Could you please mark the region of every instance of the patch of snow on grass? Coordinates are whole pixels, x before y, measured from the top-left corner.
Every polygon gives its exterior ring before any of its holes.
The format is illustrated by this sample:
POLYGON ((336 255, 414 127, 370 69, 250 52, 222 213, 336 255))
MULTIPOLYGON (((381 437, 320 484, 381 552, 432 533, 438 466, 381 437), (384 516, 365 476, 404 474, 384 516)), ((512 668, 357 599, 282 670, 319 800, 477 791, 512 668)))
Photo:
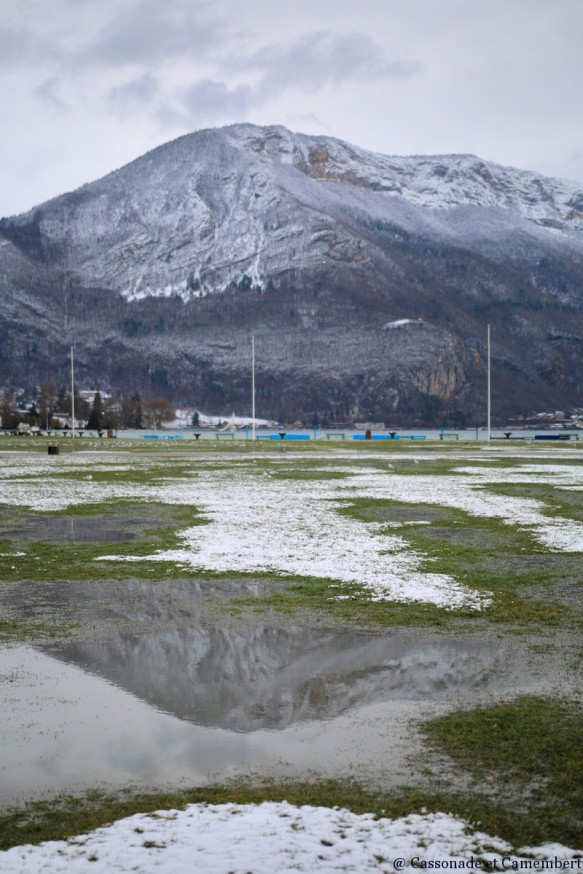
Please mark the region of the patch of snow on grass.
MULTIPOLYGON (((66 841, 55 841, 35 846, 27 845, 0 852, 0 868, 4 874, 39 874, 45 870, 55 874, 106 874, 138 871, 142 874, 155 874, 160 871, 187 874, 197 871, 213 874, 252 871, 256 874, 276 874, 280 872, 374 872, 398 870, 402 867, 421 867, 421 861, 466 860, 479 857, 501 871, 503 862, 509 867, 517 858, 508 842, 471 829, 465 821, 444 813, 416 814, 393 820, 382 818, 376 820, 372 814, 355 814, 347 810, 266 802, 259 805, 226 804, 220 805, 191 804, 184 810, 159 811, 153 814, 138 814, 66 841)), ((574 859, 576 852, 560 845, 528 849, 529 858, 574 859)))
MULTIPOLYGON (((574 489, 582 485, 583 471, 579 465, 518 464, 513 468, 463 466, 451 475, 414 474, 404 475, 362 467, 353 456, 352 464, 335 468, 350 475, 342 479, 279 479, 268 474, 251 459, 213 459, 214 470, 195 466, 191 475, 150 483, 107 482, 58 478, 58 466, 39 460, 0 466, 0 503, 31 507, 38 511, 61 510, 77 504, 110 503, 119 499, 196 506, 212 523, 182 531, 183 548, 159 552, 147 558, 154 561, 172 561, 188 567, 220 572, 260 572, 331 579, 363 587, 372 599, 426 602, 454 609, 465 607, 478 609, 488 603, 488 595, 463 587, 448 575, 424 573, 419 568, 426 557, 412 550, 389 522, 361 522, 336 512, 346 501, 367 498, 450 507, 477 516, 498 518, 506 524, 526 528, 544 547, 569 552, 583 551, 583 525, 573 520, 547 517, 542 501, 488 493, 488 483, 530 482, 536 473, 536 482, 574 489), (27 480, 18 480, 18 474, 26 472, 27 480)), ((120 469, 118 457, 109 464, 102 454, 89 465, 88 457, 68 456, 62 470, 120 469)), ((129 468, 147 471, 150 462, 138 457, 129 468)), ((284 465, 301 468, 303 458, 287 458, 284 465)), ((128 460, 124 456, 123 469, 128 470, 128 460)))
MULTIPOLYGON (((489 470, 473 469, 481 475, 479 479, 473 473, 469 475, 466 468, 463 475, 445 476, 408 476, 388 475, 384 477, 377 474, 365 473, 352 479, 343 480, 342 485, 348 488, 356 484, 371 498, 401 501, 410 504, 432 504, 461 510, 471 515, 501 519, 503 523, 524 528, 545 547, 567 552, 583 552, 583 524, 572 519, 551 517, 545 514, 544 502, 535 499, 495 495, 482 488, 489 483, 508 482, 524 483, 530 481, 528 476, 514 472, 514 480, 506 470, 489 470)), ((575 476, 581 481, 583 470, 569 467, 568 472, 563 470, 563 482, 572 484, 575 476)), ((552 468, 543 483, 542 476, 536 483, 556 485, 555 472, 552 468)))
MULTIPOLYGON (((363 523, 336 513, 337 499, 343 495, 341 481, 311 481, 307 484, 235 473, 215 472, 211 475, 202 475, 188 485, 189 497, 203 513, 214 524, 194 527, 181 533, 185 548, 160 551, 148 559, 159 561, 171 561, 185 566, 218 572, 266 572, 284 575, 324 578, 362 586, 373 600, 421 601, 453 609, 464 607, 480 609, 488 598, 459 584, 450 576, 420 572, 419 568, 423 557, 411 549, 402 537, 387 534, 383 523, 363 523)), ((155 491, 159 499, 183 503, 183 487, 179 483, 155 491)))

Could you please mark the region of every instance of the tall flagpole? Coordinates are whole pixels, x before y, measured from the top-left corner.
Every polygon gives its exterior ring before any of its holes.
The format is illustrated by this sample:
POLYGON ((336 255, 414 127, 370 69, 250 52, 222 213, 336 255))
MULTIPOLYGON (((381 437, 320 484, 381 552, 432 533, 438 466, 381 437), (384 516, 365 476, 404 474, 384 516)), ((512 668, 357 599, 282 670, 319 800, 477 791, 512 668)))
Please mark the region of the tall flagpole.
POLYGON ((490 442, 491 436, 491 345, 490 341, 491 327, 488 323, 487 330, 487 436, 488 442, 490 442))
POLYGON ((255 338, 253 333, 251 340, 252 346, 252 439, 254 442, 256 438, 255 435, 255 338))
POLYGON ((72 428, 72 438, 75 438, 75 414, 74 391, 74 348, 72 345, 70 350, 71 368, 71 406, 72 428))

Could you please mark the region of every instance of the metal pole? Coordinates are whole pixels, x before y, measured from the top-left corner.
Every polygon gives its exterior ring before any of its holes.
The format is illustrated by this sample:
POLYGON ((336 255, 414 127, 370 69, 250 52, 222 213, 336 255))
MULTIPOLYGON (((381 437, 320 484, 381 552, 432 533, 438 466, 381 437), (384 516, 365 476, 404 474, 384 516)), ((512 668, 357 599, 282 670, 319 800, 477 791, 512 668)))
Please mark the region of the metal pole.
POLYGON ((71 406, 72 428, 72 438, 75 439, 75 411, 74 388, 74 348, 75 347, 71 346, 70 354, 71 360, 71 406))
POLYGON ((491 345, 490 341, 491 327, 488 323, 487 330, 487 439, 490 443, 491 435, 491 345))
POLYGON ((255 338, 253 334, 251 339, 252 345, 252 441, 254 442, 256 438, 255 435, 255 338))

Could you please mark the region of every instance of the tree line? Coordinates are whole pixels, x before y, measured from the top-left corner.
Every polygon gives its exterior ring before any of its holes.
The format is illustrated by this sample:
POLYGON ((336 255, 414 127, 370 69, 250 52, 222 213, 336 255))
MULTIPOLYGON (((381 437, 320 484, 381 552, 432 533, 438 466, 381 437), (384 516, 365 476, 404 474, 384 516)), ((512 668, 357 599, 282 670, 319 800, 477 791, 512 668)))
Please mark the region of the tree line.
MULTIPOLYGON (((164 423, 175 419, 176 410, 167 398, 160 396, 143 399, 137 391, 129 397, 104 397, 100 391, 95 391, 92 403, 82 396, 75 387, 74 398, 75 425, 90 430, 160 428, 164 423)), ((50 380, 41 385, 36 394, 29 403, 19 403, 10 387, 3 390, 0 399, 0 420, 3 429, 15 429, 21 422, 47 430, 51 430, 63 427, 60 421, 61 416, 70 418, 73 407, 70 391, 63 387, 57 389, 55 383, 50 380)))

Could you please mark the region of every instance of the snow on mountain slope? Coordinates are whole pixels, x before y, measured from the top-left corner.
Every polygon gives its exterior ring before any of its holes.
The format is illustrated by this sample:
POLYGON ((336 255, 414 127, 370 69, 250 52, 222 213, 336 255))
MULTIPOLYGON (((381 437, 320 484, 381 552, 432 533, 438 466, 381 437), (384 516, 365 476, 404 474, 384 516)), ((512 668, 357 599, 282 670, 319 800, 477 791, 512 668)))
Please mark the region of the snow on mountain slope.
POLYGON ((245 124, 191 134, 156 149, 106 177, 60 197, 13 221, 16 226, 33 224, 46 249, 56 250, 68 261, 81 284, 113 288, 129 299, 177 294, 186 298, 224 289, 243 280, 264 288, 270 278, 288 270, 310 268, 332 258, 355 264, 369 260, 376 241, 362 238, 362 223, 381 224, 477 250, 507 238, 509 221, 518 238, 544 237, 552 246, 568 246, 583 255, 583 192, 576 185, 489 163, 468 155, 397 158, 370 153, 335 139, 294 134, 281 127, 261 128, 245 124))

